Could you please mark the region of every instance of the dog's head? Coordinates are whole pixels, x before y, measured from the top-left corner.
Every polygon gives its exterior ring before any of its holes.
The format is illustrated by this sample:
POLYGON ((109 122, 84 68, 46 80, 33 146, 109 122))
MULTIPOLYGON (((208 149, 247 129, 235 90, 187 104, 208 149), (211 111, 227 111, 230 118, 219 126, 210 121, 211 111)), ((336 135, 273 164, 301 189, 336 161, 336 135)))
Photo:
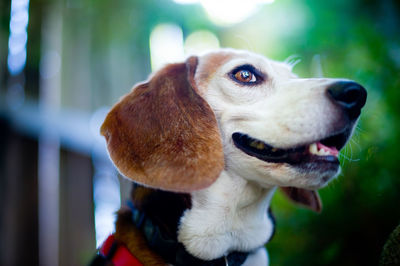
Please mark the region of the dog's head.
POLYGON ((277 186, 299 188, 286 190, 294 198, 307 204, 310 197, 316 199, 316 194, 306 195, 298 191, 317 190, 339 173, 338 154, 350 137, 366 99, 366 90, 353 81, 330 79, 302 79, 293 74, 289 66, 248 52, 225 49, 209 53, 199 57, 191 57, 184 63, 169 65, 156 73, 147 82, 138 85, 115 105, 108 115, 102 127, 102 133, 106 138, 110 155, 120 172, 127 177, 147 186, 178 192, 189 192, 210 186, 218 177, 223 169, 265 187, 277 186))

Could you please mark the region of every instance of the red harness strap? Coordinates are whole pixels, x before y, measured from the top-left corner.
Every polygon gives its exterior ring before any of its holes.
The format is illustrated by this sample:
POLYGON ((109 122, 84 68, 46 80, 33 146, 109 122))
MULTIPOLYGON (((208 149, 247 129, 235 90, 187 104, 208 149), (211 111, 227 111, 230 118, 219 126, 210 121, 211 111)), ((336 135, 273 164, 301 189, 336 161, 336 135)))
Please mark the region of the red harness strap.
POLYGON ((132 254, 130 252, 126 247, 126 246, 116 241, 114 235, 110 235, 103 244, 101 248, 100 249, 100 253, 105 257, 109 258, 114 265, 117 266, 143 266, 143 264, 132 254), (112 253, 114 254, 110 254, 110 252, 112 253))

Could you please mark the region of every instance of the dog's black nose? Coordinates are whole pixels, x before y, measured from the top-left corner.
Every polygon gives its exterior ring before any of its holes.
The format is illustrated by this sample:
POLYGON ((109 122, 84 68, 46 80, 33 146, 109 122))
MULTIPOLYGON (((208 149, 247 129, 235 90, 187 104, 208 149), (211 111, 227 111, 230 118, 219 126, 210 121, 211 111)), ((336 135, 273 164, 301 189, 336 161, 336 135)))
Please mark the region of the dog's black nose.
POLYGON ((365 104, 367 96, 367 92, 362 86, 357 83, 349 81, 341 81, 335 83, 328 87, 327 92, 331 96, 332 100, 344 110, 351 120, 357 119, 360 114, 362 108, 365 104))

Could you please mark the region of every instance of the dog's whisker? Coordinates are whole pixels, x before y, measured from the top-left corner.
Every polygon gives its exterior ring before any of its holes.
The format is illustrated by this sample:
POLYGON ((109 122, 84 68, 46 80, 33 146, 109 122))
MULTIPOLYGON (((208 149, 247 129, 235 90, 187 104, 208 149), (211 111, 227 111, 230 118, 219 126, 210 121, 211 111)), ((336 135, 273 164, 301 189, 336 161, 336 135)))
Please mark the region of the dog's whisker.
POLYGON ((340 161, 342 166, 344 167, 346 165, 346 161, 347 159, 345 155, 347 148, 348 147, 344 147, 339 153, 338 157, 340 161))
POLYGON ((358 135, 365 132, 365 129, 364 131, 358 123, 355 127, 354 134, 354 135, 358 135))
POLYGON ((354 155, 353 150, 352 144, 353 143, 349 142, 350 156, 351 161, 354 161, 353 156, 354 155))
POLYGON ((359 133, 366 133, 366 129, 365 131, 360 125, 357 125, 355 129, 356 132, 359 133))
POLYGON ((357 147, 360 151, 361 148, 359 142, 358 144, 358 140, 357 142, 353 137, 351 140, 350 138, 350 142, 357 146, 357 147))
POLYGON ((292 69, 299 63, 302 61, 301 57, 298 55, 295 54, 288 57, 288 58, 284 60, 284 64, 285 63, 292 69))
POLYGON ((350 144, 352 143, 349 143, 349 144, 345 146, 343 150, 339 153, 339 158, 342 159, 343 159, 342 164, 344 166, 346 162, 347 161, 352 162, 356 162, 361 160, 359 158, 354 160, 353 155, 353 151, 351 146, 350 144), (350 153, 350 157, 345 154, 350 153), (350 152, 349 150, 350 148, 350 152))

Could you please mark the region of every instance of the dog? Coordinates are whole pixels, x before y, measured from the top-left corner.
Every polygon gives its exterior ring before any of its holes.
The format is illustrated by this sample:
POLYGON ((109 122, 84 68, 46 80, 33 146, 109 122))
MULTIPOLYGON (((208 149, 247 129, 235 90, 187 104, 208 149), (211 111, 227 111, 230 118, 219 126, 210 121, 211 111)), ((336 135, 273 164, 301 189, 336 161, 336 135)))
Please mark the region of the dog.
POLYGON ((292 200, 319 212, 322 207, 317 191, 338 175, 340 169, 338 155, 351 136, 366 100, 367 92, 362 86, 350 80, 321 78, 302 79, 292 73, 292 67, 285 63, 274 61, 253 53, 231 49, 221 49, 198 56, 191 56, 183 63, 170 64, 153 74, 148 81, 138 84, 114 106, 108 114, 101 128, 101 134, 105 137, 110 158, 122 175, 134 181, 130 202, 119 210, 116 225, 116 231, 102 246, 96 263, 123 265, 269 265, 268 255, 264 247, 274 233, 273 216, 268 211, 271 199, 277 188, 281 188, 292 200))

